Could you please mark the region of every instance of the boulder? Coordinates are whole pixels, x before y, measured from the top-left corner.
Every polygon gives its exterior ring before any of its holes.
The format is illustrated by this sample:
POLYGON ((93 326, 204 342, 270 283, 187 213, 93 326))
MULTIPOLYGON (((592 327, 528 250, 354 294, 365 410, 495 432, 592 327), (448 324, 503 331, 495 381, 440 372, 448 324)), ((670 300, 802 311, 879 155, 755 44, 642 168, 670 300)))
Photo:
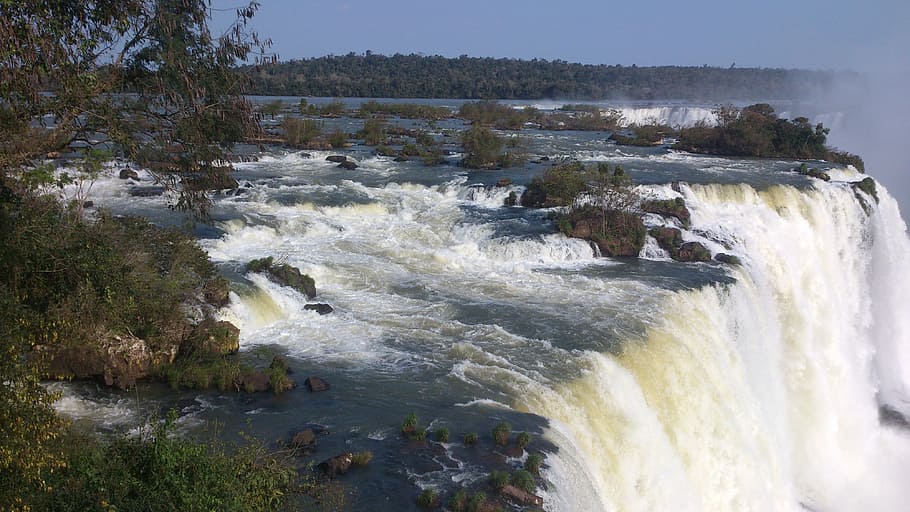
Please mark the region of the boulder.
POLYGON ((500 491, 501 495, 510 500, 522 505, 539 507, 543 505, 543 498, 527 492, 507 483, 500 491))
POLYGON ((858 182, 854 182, 852 185, 854 189, 859 190, 870 196, 871 196, 877 203, 879 199, 877 194, 876 183, 874 179, 870 177, 868 177, 858 182))
POLYGON ((317 439, 315 432, 310 427, 295 434, 288 444, 289 447, 299 450, 307 450, 315 447, 317 439))
POLYGON ((92 208, 94 205, 93 201, 89 200, 83 202, 83 208, 92 208))
POLYGON ((139 180, 139 175, 137 171, 125 168, 120 170, 119 174, 119 178, 125 180, 131 178, 135 180, 139 180))
POLYGON ((304 310, 314 311, 321 315, 325 315, 329 314, 333 312, 333 308, 329 304, 319 303, 312 304, 307 304, 304 306, 304 310))
POLYGON ((593 206, 588 206, 574 210, 559 220, 559 229, 568 236, 592 241, 604 256, 615 257, 637 257, 643 247, 647 234, 646 229, 640 217, 630 212, 615 210, 609 210, 605 212, 593 206))
POLYGON ((347 160, 346 156, 340 155, 331 155, 327 157, 326 156, 326 161, 332 162, 335 163, 342 163, 346 161, 348 161, 347 160))
POLYGON ((353 454, 350 452, 335 456, 320 462, 317 466, 327 477, 332 478, 345 474, 350 470, 353 460, 353 454))
POLYGON ((652 228, 649 232, 650 235, 655 238, 661 248, 673 254, 683 243, 680 229, 668 227, 659 227, 657 228, 652 228))
POLYGON ((346 160, 344 161, 339 163, 337 167, 342 168, 348 170, 354 170, 354 169, 358 168, 358 164, 355 162, 350 160, 346 160))
POLYGON ((330 389, 330 385, 326 381, 319 377, 314 376, 310 376, 303 382, 309 391, 314 392, 319 392, 326 391, 330 389))
POLYGON ((398 156, 397 156, 392 160, 395 162, 406 162, 410 159, 406 156, 402 155, 398 156))
POLYGON ((195 326, 182 351, 186 353, 191 353, 216 356, 236 353, 239 349, 239 329, 228 321, 217 321, 211 318, 207 318, 195 326))
POLYGON ((217 277, 206 282, 203 288, 203 297, 206 303, 210 304, 215 307, 220 308, 227 306, 230 302, 230 287, 228 281, 222 277, 217 277))
POLYGON ((260 372, 252 372, 240 375, 234 382, 235 388, 239 391, 244 391, 248 393, 264 392, 270 390, 270 379, 268 375, 260 372))
POLYGON ((45 346, 35 347, 36 351, 47 357, 48 377, 58 379, 74 379, 97 378, 106 385, 125 389, 134 385, 136 381, 148 377, 150 369, 159 365, 172 363, 177 353, 177 345, 167 345, 154 350, 143 340, 130 335, 115 335, 107 332, 93 345, 55 346, 45 346))
POLYGON ((717 253, 714 258, 716 261, 730 265, 741 265, 741 261, 739 257, 723 253, 717 253))
POLYGON ((499 188, 506 187, 512 185, 513 181, 509 178, 501 178, 496 182, 496 187, 501 187, 499 188))
POLYGON ((518 197, 516 193, 517 192, 511 191, 504 201, 504 205, 507 206, 511 207, 515 206, 518 202, 518 197))
POLYGON ((199 191, 208 190, 222 190, 229 189, 231 190, 239 188, 239 183, 231 174, 232 171, 230 167, 213 168, 209 173, 199 173, 193 176, 189 176, 183 179, 183 184, 186 189, 199 191))
POLYGON ((289 286, 304 294, 309 298, 314 298, 316 294, 315 281, 309 276, 300 272, 297 268, 284 263, 275 265, 273 257, 267 257, 250 261, 247 265, 247 270, 251 272, 264 272, 273 281, 283 286, 289 286))
POLYGON ((705 262, 711 260, 711 256, 710 251, 698 242, 688 242, 681 245, 673 256, 675 260, 683 262, 705 262))

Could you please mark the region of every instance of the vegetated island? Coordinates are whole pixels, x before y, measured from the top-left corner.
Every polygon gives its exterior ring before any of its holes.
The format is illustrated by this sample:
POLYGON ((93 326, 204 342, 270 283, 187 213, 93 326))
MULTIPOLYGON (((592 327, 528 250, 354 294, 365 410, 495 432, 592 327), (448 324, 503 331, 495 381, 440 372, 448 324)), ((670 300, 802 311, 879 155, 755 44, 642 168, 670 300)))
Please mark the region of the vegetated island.
POLYGON ((253 94, 333 97, 494 99, 620 99, 629 100, 674 99, 725 101, 750 98, 775 99, 799 99, 829 88, 838 80, 858 78, 855 73, 788 69, 660 66, 652 67, 578 64, 560 60, 459 57, 425 56, 412 54, 385 56, 368 51, 364 54, 333 55, 242 68, 252 79, 253 94))

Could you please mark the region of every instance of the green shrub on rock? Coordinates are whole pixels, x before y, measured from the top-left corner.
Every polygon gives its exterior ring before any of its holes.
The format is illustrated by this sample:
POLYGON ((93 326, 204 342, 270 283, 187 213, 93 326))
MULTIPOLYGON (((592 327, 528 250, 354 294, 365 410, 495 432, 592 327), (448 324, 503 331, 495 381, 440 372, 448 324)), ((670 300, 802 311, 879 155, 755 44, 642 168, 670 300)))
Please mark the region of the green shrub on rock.
POLYGON ((501 422, 496 425, 492 431, 492 438, 495 444, 501 446, 507 446, 511 432, 512 426, 507 422, 501 422))
POLYGON ((524 469, 532 474, 539 475, 543 460, 542 455, 534 453, 536 454, 530 454, 525 461, 524 465, 524 469))
POLYGON ((463 443, 467 446, 475 446, 478 442, 479 438, 477 433, 469 433, 464 436, 463 443))
POLYGON ((516 444, 519 448, 524 449, 531 443, 532 437, 528 432, 521 432, 516 439, 516 444))
POLYGON ((417 505, 423 508, 433 508, 437 504, 438 500, 438 496, 437 492, 433 489, 426 489, 418 495, 417 501, 417 505))
POLYGON ((515 470, 512 474, 508 482, 515 487, 532 494, 536 489, 536 484, 532 475, 529 471, 523 470, 515 470))
POLYGON ((435 438, 437 442, 444 443, 448 443, 450 438, 450 433, 449 429, 445 428, 440 428, 435 431, 435 438))
POLYGON ((489 480, 490 484, 494 489, 499 490, 509 483, 509 475, 507 472, 494 470, 490 475, 489 480))

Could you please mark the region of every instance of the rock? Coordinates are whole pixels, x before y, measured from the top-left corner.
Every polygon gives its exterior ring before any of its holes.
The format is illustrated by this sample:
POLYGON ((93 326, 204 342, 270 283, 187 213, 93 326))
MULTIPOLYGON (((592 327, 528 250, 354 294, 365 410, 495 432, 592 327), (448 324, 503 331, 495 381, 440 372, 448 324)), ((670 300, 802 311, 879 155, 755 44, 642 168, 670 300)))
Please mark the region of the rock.
POLYGON ((710 252, 700 242, 689 242, 682 244, 673 256, 674 259, 681 262, 703 262, 710 261, 711 257, 710 252))
POLYGON ((307 275, 301 273, 298 269, 287 264, 274 265, 269 269, 268 274, 271 279, 284 286, 288 286, 293 288, 304 294, 309 298, 314 298, 316 295, 315 281, 307 275))
POLYGON ((258 372, 241 374, 234 382, 235 388, 239 391, 244 391, 248 393, 264 392, 270 390, 270 379, 268 375, 258 372))
POLYGON ((129 194, 134 197, 153 197, 162 195, 165 191, 165 186, 137 186, 129 188, 129 194))
POLYGON ((199 174, 194 176, 189 176, 183 179, 183 186, 190 190, 222 190, 229 189, 231 190, 239 188, 239 183, 231 174, 232 170, 228 167, 212 169, 212 172, 199 174))
POLYGON ((675 199, 661 200, 649 200, 641 202, 641 209, 646 213, 651 213, 665 216, 674 217, 680 220, 684 227, 690 226, 690 213, 682 198, 675 199))
POLYGON ((148 377, 150 368, 159 365, 172 363, 177 353, 177 344, 167 345, 154 350, 143 340, 129 335, 116 335, 107 333, 93 345, 55 346, 51 347, 43 346, 34 348, 48 359, 48 377, 59 379, 72 379, 97 378, 106 385, 125 389, 134 385, 136 381, 148 377))
POLYGON ((52 151, 47 153, 46 158, 49 159, 57 159, 61 158, 61 154, 56 151, 52 151))
POLYGON ((347 159, 346 157, 342 155, 331 155, 327 157, 326 156, 326 161, 337 163, 342 163, 348 160, 347 159))
POLYGON ((217 321, 209 317, 194 327, 189 338, 182 348, 182 352, 209 355, 224 355, 236 353, 239 349, 239 329, 228 321, 217 321))
POLYGON ((741 261, 739 257, 723 253, 717 253, 714 258, 716 261, 730 265, 741 265, 741 261))
POLYGON ((332 457, 321 462, 316 466, 330 478, 346 474, 349 470, 352 464, 353 458, 353 454, 349 452, 332 457))
POLYGON ((330 385, 320 377, 310 376, 303 382, 310 392, 319 392, 326 391, 330 389, 330 385))
POLYGON ((228 281, 221 277, 217 277, 206 282, 203 289, 203 297, 205 302, 217 308, 221 308, 227 306, 230 302, 230 287, 228 281))
POLYGON ((568 236, 588 240, 596 244, 602 255, 613 257, 637 257, 645 243, 647 232, 641 218, 632 213, 618 210, 609 210, 603 213, 598 207, 588 206, 574 210, 559 220, 560 230, 568 236))
POLYGON ((507 206, 511 207, 515 206, 518 202, 518 197, 516 193, 517 192, 511 191, 507 197, 504 201, 504 205, 507 206))
POLYGON ((539 507, 542 506, 543 500, 541 497, 531 494, 523 490, 508 484, 500 490, 501 495, 520 504, 539 507))
POLYGON ((137 171, 125 168, 120 170, 119 174, 119 178, 123 180, 133 178, 131 179, 139 180, 139 175, 137 171))
POLYGON ((288 444, 289 447, 300 450, 306 450, 315 447, 317 440, 316 435, 312 428, 308 428, 296 433, 288 444))
POLYGON ((406 156, 400 155, 402 156, 398 156, 393 159, 394 162, 406 162, 410 159, 406 156))
POLYGON ((304 152, 301 152, 297 154, 299 157, 308 159, 313 158, 312 154, 304 152))
POLYGON ((661 248, 673 254, 683 243, 680 229, 667 227, 659 227, 657 228, 652 228, 649 232, 650 235, 655 238, 661 248))
POLYGON ((548 156, 544 156, 540 158, 541 163, 542 162, 548 162, 550 161, 550 157, 548 156))
POLYGON ((509 178, 501 178, 496 182, 496 187, 501 187, 499 188, 506 187, 512 185, 513 181, 509 178))
POLYGON ((83 202, 83 208, 87 209, 88 208, 92 208, 94 205, 93 201, 88 200, 83 202))
POLYGON ((269 368, 272 369, 277 369, 284 370, 285 373, 290 373, 289 367, 284 357, 279 355, 275 355, 270 363, 269 368))
POLYGON ((313 304, 306 304, 303 309, 317 312, 320 315, 324 315, 329 314, 333 312, 333 308, 329 304, 319 303, 313 304))
POLYGON ((347 170, 353 170, 357 168, 358 168, 358 164, 355 162, 350 160, 346 160, 340 163, 339 163, 337 167, 346 169, 347 170))
POLYGON ((855 190, 859 190, 870 196, 878 203, 879 200, 877 193, 876 183, 874 179, 870 177, 867 177, 860 181, 852 184, 855 190))

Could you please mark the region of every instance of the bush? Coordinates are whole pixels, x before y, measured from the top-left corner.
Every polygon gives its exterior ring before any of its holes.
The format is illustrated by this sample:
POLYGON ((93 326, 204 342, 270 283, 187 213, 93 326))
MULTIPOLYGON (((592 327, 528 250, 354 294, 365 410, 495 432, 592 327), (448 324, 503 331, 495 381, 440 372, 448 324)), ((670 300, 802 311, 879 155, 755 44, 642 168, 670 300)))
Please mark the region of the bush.
POLYGON ((461 140, 465 154, 463 162, 465 167, 478 169, 479 168, 491 168, 496 167, 502 156, 501 151, 504 141, 491 130, 478 124, 473 126, 462 133, 461 140))
POLYGON ((509 483, 509 474, 504 471, 498 471, 494 470, 490 475, 489 480, 490 484, 494 489, 499 490, 509 483))
POLYGON ((467 505, 467 512, 480 512, 482 511, 487 499, 485 493, 481 492, 476 492, 471 498, 467 505))
POLYGON ((464 512, 467 510, 468 500, 467 492, 463 489, 459 489, 452 497, 449 503, 449 508, 451 508, 453 512, 464 512))
POLYGON ((435 438, 437 442, 444 443, 448 443, 450 438, 450 433, 449 429, 445 428, 438 428, 435 433, 435 438))
POLYGON ((366 119, 362 130, 357 135, 359 138, 363 138, 366 145, 378 145, 383 143, 385 139, 385 122, 381 119, 376 118, 366 119))
POLYGON ((478 442, 478 435, 475 433, 469 433, 464 436, 464 440, 463 441, 466 446, 475 446, 478 442))
POLYGON ((516 439, 516 444, 519 448, 524 449, 531 443, 532 437, 529 433, 525 432, 521 432, 516 439))
POLYGON ((353 452, 352 459, 352 465, 356 467, 365 467, 372 460, 373 456, 372 451, 353 452))
POLYGON ((525 470, 515 470, 512 474, 508 482, 515 487, 525 491, 525 492, 532 493, 536 490, 536 485, 533 477, 531 473, 525 470))
POLYGON ((402 435, 408 436, 412 434, 416 431, 418 422, 418 418, 415 412, 412 412, 407 415, 402 423, 401 430, 402 435))
POLYGON ((501 446, 505 446, 508 444, 509 438, 511 434, 511 425, 507 422, 501 422, 496 425, 492 431, 492 438, 495 444, 501 446))
POLYGON ((569 206, 573 204, 578 196, 587 190, 588 186, 586 168, 579 162, 572 162, 547 169, 541 177, 535 177, 529 185, 521 198, 521 206, 539 208, 544 207, 569 206))
POLYGON ((336 130, 330 134, 328 140, 331 146, 336 149, 340 149, 345 147, 347 143, 347 134, 339 130, 336 130))
POLYGON ((320 123, 314 120, 306 119, 288 118, 283 119, 282 126, 285 136, 285 140, 287 144, 295 146, 304 146, 315 140, 322 132, 322 128, 320 123))
POLYGON ((437 492, 433 489, 426 489, 418 495, 417 501, 417 505, 423 508, 431 508, 435 506, 438 501, 438 497, 437 492))
POLYGON ((524 465, 524 469, 533 474, 539 474, 543 461, 542 455, 538 454, 530 454, 525 461, 524 465))

